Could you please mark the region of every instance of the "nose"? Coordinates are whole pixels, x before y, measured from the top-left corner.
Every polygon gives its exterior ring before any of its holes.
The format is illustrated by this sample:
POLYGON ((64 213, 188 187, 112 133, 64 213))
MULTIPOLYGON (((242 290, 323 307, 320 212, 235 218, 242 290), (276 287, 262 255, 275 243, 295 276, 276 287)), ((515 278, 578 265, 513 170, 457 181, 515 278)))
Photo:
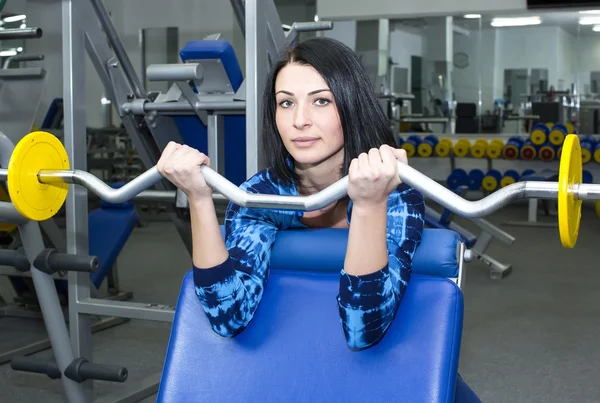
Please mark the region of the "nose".
POLYGON ((302 103, 298 103, 294 111, 294 127, 299 130, 302 130, 311 125, 310 113, 308 107, 302 103))

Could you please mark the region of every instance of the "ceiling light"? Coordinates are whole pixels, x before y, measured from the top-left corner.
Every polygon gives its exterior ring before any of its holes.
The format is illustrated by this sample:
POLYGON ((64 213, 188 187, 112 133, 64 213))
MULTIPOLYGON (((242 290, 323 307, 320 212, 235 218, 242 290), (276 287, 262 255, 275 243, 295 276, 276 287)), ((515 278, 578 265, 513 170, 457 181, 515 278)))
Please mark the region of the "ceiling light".
POLYGON ((596 16, 598 17, 584 17, 579 19, 579 24, 582 25, 600 25, 600 16, 596 16))
POLYGON ((596 32, 600 32, 600 25, 597 25, 593 27, 593 31, 596 32))
POLYGON ((542 23, 541 17, 527 17, 505 18, 494 18, 491 23, 491 26, 496 27, 514 27, 519 26, 538 25, 542 23))
POLYGON ((13 16, 9 16, 3 19, 6 22, 15 22, 23 20, 26 18, 26 15, 17 15, 13 16))
POLYGON ((579 11, 579 14, 600 14, 600 10, 587 10, 585 11, 579 11))
POLYGON ((468 14, 464 15, 464 18, 469 19, 480 19, 481 17, 481 15, 479 14, 468 14))

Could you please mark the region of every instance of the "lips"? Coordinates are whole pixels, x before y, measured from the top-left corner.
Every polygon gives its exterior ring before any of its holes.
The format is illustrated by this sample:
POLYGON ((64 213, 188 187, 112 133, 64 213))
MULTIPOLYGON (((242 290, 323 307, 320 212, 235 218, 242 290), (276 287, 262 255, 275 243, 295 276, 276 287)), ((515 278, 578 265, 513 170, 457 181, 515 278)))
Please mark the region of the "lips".
POLYGON ((295 139, 294 138, 293 143, 298 147, 302 147, 302 148, 311 146, 312 145, 318 141, 318 138, 308 137, 300 137, 295 139))

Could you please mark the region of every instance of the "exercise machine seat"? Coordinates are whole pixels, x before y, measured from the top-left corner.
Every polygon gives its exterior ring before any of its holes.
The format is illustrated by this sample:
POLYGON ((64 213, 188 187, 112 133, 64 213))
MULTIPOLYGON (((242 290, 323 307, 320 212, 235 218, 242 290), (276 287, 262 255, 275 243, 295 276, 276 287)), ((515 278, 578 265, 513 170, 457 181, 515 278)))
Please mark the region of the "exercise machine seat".
MULTIPOLYGON (((277 269, 296 271, 331 272, 339 273, 344 261, 348 239, 348 229, 336 228, 326 229, 302 229, 281 231, 278 235, 271 251, 271 260, 277 263, 277 269), (307 251, 310 251, 310 264, 307 264, 307 251)), ((446 229, 424 229, 422 236, 422 245, 437 245, 436 253, 431 253, 430 249, 422 247, 418 248, 413 259, 412 273, 423 274, 454 278, 458 277, 459 264, 458 247, 461 240, 456 232, 446 229)), ((221 234, 225 239, 225 226, 221 224, 221 234)))
MULTIPOLYGON (((243 83, 243 74, 232 45, 226 40, 194 40, 186 43, 180 51, 180 57, 183 63, 198 63, 203 65, 206 74, 215 73, 215 61, 219 61, 228 82, 223 82, 222 93, 235 93, 243 83)), ((224 145, 224 176, 238 187, 246 180, 246 120, 244 115, 228 115, 223 117, 224 145)), ((208 127, 195 115, 189 115, 173 114, 172 118, 178 129, 185 144, 199 150, 204 153, 208 153, 208 127)), ((216 77, 222 78, 222 74, 215 74, 216 77)), ((192 85, 196 91, 196 86, 192 85)))
POLYGON ((133 205, 129 203, 116 204, 111 206, 107 203, 103 203, 103 208, 96 209, 91 212, 88 218, 89 255, 98 257, 100 262, 100 266, 98 270, 90 274, 90 278, 94 286, 98 289, 113 266, 117 258, 138 222, 138 213, 133 209, 133 205))
MULTIPOLYGON (((282 269, 282 262, 272 254, 272 270, 260 305, 252 321, 244 331, 234 338, 222 338, 212 331, 195 293, 192 272, 185 274, 177 305, 157 400, 161 402, 386 402, 454 402, 463 322, 463 297, 459 286, 444 277, 413 273, 394 322, 383 339, 375 346, 359 352, 348 350, 341 328, 336 298, 339 284, 339 268, 321 271, 299 271, 282 269)), ((456 255, 458 236, 452 244, 445 236, 447 231, 426 229, 420 249, 427 253, 431 265, 437 257, 441 266, 446 265, 448 257, 456 255)), ((313 268, 316 244, 305 245, 304 253, 296 258, 313 268)), ((343 243, 320 244, 321 251, 315 255, 321 260, 325 249, 339 253, 343 243)), ((296 242, 293 233, 284 243, 296 242)), ((284 231, 278 236, 277 243, 283 240, 284 231)))

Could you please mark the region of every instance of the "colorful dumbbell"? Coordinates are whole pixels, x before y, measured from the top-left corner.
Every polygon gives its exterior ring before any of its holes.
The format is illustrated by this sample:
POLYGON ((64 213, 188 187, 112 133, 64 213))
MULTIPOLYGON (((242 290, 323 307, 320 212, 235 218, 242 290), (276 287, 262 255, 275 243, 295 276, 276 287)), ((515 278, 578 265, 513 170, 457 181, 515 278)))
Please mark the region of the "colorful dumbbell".
POLYGON ((530 140, 526 140, 520 150, 520 155, 521 159, 526 160, 533 160, 536 158, 538 151, 538 147, 533 144, 530 140))
POLYGON ((539 123, 534 125, 530 134, 529 140, 530 140, 532 144, 540 146, 545 143, 548 139, 550 132, 550 128, 545 124, 539 123))
POLYGON ((552 144, 556 146, 562 145, 566 136, 569 134, 569 131, 565 125, 561 124, 554 124, 549 134, 548 141, 552 144))
POLYGON ((452 190, 456 189, 460 186, 467 185, 467 181, 468 175, 465 170, 458 168, 460 169, 454 169, 448 177, 447 180, 447 187, 452 190))
POLYGON ((433 155, 434 149, 436 145, 437 145, 439 141, 437 136, 432 135, 428 135, 420 143, 417 148, 417 154, 423 158, 427 158, 433 155))
POLYGON ((468 139, 464 138, 460 138, 453 146, 453 152, 455 156, 460 157, 466 157, 470 151, 471 145, 468 139))
POLYGON ((486 156, 491 159, 495 159, 499 158, 502 154, 503 146, 504 148, 504 142, 499 139, 495 139, 490 142, 486 149, 486 156))
POLYGON ((467 185, 470 191, 471 190, 476 191, 481 189, 483 180, 485 175, 483 171, 479 169, 473 169, 469 172, 467 180, 467 185))
POLYGON ((506 170, 500 181, 500 187, 502 188, 509 185, 519 181, 520 177, 520 176, 518 172, 514 170, 506 170))
POLYGON ((419 145, 422 141, 421 137, 416 135, 410 135, 402 145, 401 148, 405 150, 406 150, 407 156, 409 158, 414 156, 417 150, 419 145))
POLYGON ((434 149, 435 155, 439 157, 446 157, 449 155, 450 151, 452 148, 452 141, 448 138, 444 138, 439 140, 434 149))
POLYGON ((482 181, 482 185, 483 189, 489 192, 492 192, 498 189, 501 183, 502 175, 498 170, 490 169, 485 175, 482 181))
POLYGON ((514 160, 518 158, 520 154, 520 151, 524 143, 523 138, 516 136, 512 136, 514 137, 510 137, 504 146, 502 152, 503 158, 510 160, 514 160))

